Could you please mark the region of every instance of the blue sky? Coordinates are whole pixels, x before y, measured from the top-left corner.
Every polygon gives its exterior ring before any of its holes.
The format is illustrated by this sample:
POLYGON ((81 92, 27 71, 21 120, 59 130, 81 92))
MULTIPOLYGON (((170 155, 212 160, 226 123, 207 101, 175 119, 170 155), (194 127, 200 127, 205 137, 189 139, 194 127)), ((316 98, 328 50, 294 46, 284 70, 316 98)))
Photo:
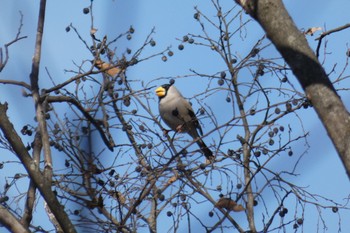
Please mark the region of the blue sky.
MULTIPOLYGON (((200 28, 193 18, 194 6, 198 6, 200 10, 209 15, 215 15, 210 3, 197 0, 186 1, 154 0, 146 1, 138 0, 126 1, 116 0, 114 1, 94 1, 94 23, 98 31, 96 35, 100 37, 107 35, 110 39, 127 30, 132 24, 136 31, 131 41, 121 41, 117 49, 123 50, 127 47, 139 47, 154 26, 156 32, 153 36, 157 43, 156 47, 145 50, 144 57, 170 46, 176 54, 166 62, 162 62, 159 57, 140 64, 129 70, 128 76, 143 80, 151 86, 167 82, 166 78, 187 75, 190 68, 206 73, 212 73, 224 68, 223 64, 217 61, 217 57, 208 55, 208 51, 198 47, 185 45, 185 50, 181 52, 177 51, 178 39, 189 32, 196 34, 200 33, 200 28)), ((72 31, 68 33, 64 30, 71 22, 85 38, 89 38, 90 17, 82 13, 82 9, 90 4, 90 0, 76 1, 60 0, 62 1, 48 1, 41 69, 41 87, 50 86, 49 78, 44 69, 46 67, 57 83, 69 78, 72 75, 63 71, 75 69, 73 62, 81 63, 82 59, 86 59, 91 55, 72 31)), ((304 130, 310 132, 308 139, 310 147, 303 159, 298 169, 300 175, 294 179, 301 186, 309 186, 310 193, 317 193, 345 204, 344 199, 350 194, 350 185, 344 169, 323 127, 312 109, 300 111, 299 116, 303 122, 304 130)), ((10 47, 10 60, 8 66, 0 75, 0 79, 28 80, 31 65, 37 20, 38 6, 31 1, 25 0, 19 1, 1 0, 2 5, 0 12, 3 20, 0 21, 0 46, 13 38, 17 31, 19 20, 19 10, 24 14, 24 24, 22 34, 29 37, 10 47)), ((285 0, 286 7, 299 28, 304 29, 312 27, 320 27, 330 29, 349 23, 349 16, 350 2, 346 0, 331 1, 323 0, 285 0)), ((9 86, 0 86, 0 102, 8 101, 10 105, 9 113, 19 130, 33 115, 32 100, 21 98, 20 88, 9 88, 9 86)), ((340 73, 341 68, 346 62, 345 54, 348 46, 350 35, 350 29, 329 36, 325 66, 327 72, 331 71, 336 62, 338 67, 334 76, 340 73)), ((237 41, 237 51, 245 52, 263 33, 258 25, 252 23, 249 27, 248 36, 245 40, 237 41)), ((176 84, 186 97, 190 97, 204 89, 206 84, 198 82, 196 86, 188 85, 187 79, 183 78, 177 80, 176 84)), ((335 232, 338 228, 338 215, 332 213, 328 210, 321 210, 327 217, 328 232, 335 232)), ((345 223, 350 222, 350 212, 340 211, 342 232, 350 232, 350 226, 345 223)), ((313 232, 319 218, 307 218, 305 225, 304 232, 313 232)), ((344 92, 340 94, 348 107, 350 103, 349 94, 344 92)), ((302 153, 304 149, 303 141, 293 150, 302 153)), ((317 45, 313 37, 308 37, 311 46, 314 50, 317 45)), ((213 106, 217 104, 217 100, 212 98, 206 104, 213 106)), ((287 161, 277 159, 275 167, 287 161)), ((267 51, 273 56, 277 56, 272 48, 267 51)), ((153 108, 155 112, 158 104, 155 100, 153 108)), ((343 82, 344 87, 348 87, 350 82, 343 82)), ((3 187, 4 180, 0 180, 0 187, 3 187)), ((294 79, 293 84, 299 87, 294 79)))

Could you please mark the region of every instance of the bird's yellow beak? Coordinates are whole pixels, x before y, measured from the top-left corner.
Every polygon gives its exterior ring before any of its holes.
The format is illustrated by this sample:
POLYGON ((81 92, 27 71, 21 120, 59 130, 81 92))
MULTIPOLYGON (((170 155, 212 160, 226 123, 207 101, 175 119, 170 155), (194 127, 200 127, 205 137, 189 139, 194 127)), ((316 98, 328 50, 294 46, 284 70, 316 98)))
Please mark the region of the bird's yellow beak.
POLYGON ((157 96, 160 97, 164 97, 166 93, 166 92, 165 88, 164 88, 160 86, 161 87, 158 87, 155 91, 157 96))

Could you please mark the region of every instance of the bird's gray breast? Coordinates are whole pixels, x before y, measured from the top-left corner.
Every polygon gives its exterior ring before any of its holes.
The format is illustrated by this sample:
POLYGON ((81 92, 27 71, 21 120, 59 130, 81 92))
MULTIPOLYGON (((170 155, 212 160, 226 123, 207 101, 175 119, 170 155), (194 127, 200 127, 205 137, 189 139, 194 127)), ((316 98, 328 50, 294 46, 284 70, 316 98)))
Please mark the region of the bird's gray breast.
POLYGON ((184 114, 186 110, 181 102, 181 99, 177 98, 175 98, 169 99, 165 98, 160 101, 159 106, 159 111, 162 118, 165 123, 173 130, 177 130, 177 128, 185 123, 184 114))

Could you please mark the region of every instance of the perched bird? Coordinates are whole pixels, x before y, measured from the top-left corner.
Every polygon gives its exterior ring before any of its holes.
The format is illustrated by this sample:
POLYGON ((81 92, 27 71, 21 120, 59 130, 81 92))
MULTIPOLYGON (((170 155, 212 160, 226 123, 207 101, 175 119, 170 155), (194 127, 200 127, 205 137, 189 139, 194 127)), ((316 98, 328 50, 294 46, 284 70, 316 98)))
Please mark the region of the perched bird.
POLYGON ((203 135, 202 129, 194 112, 190 104, 172 84, 164 84, 156 89, 156 94, 159 98, 159 112, 162 119, 171 129, 177 131, 175 132, 187 133, 195 140, 203 154, 205 155, 208 160, 212 161, 214 158, 212 151, 209 149, 199 135, 203 135))

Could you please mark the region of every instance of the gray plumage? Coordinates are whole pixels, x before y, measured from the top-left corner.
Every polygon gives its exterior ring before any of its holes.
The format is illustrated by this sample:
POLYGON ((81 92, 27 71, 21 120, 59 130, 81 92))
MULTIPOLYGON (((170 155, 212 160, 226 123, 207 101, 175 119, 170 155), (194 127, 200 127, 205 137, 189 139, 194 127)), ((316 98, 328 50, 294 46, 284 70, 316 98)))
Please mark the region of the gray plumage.
POLYGON ((208 148, 204 142, 199 136, 203 134, 202 129, 194 112, 190 104, 173 85, 165 84, 155 90, 159 98, 159 112, 162 119, 172 130, 183 133, 188 133, 196 142, 201 150, 208 160, 213 160, 214 157, 212 151, 208 149, 208 148))

